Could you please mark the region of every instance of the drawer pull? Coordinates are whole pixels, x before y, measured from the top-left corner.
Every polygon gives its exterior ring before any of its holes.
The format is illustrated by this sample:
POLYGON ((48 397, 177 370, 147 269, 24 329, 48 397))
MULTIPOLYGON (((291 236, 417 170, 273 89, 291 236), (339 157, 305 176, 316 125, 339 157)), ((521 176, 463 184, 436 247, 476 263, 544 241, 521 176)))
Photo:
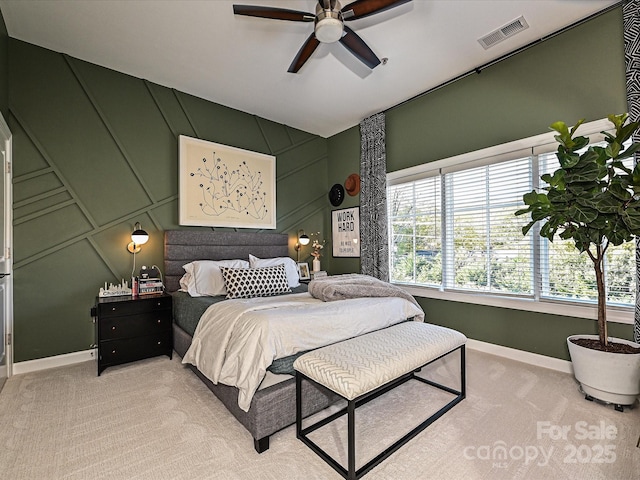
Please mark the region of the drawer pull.
POLYGON ((160 345, 163 343, 160 341, 158 341, 157 344, 160 345))
POLYGON ((116 352, 115 348, 113 351, 112 349, 112 354, 115 354, 116 352))
POLYGON ((159 324, 163 321, 160 319, 158 319, 157 322, 159 324))
POLYGON ((116 307, 112 307, 112 311, 116 311, 116 307))
POLYGON ((113 331, 117 330, 116 329, 116 326, 112 326, 111 329, 113 331))
POLYGON ((161 302, 159 300, 157 303, 157 306, 161 306, 161 302))

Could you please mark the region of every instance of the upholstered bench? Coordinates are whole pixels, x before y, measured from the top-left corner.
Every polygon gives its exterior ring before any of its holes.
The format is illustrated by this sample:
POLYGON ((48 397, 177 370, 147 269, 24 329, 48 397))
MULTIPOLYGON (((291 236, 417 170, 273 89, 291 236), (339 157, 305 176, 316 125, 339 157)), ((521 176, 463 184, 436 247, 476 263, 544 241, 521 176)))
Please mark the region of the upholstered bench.
POLYGON ((294 363, 296 374, 296 435, 347 480, 354 480, 361 477, 445 413, 465 398, 465 349, 466 337, 461 333, 447 328, 425 323, 409 321, 318 349, 300 356, 294 363), (430 417, 356 471, 355 458, 355 408, 411 379, 417 380, 453 394, 454 398, 430 417), (303 379, 314 382, 331 390, 347 400, 347 407, 312 425, 302 428, 301 388, 303 379), (348 436, 347 445, 347 465, 346 469, 309 438, 309 434, 341 416, 347 413, 348 436), (415 374, 424 366, 457 350, 460 350, 460 389, 458 390, 433 382, 415 374))

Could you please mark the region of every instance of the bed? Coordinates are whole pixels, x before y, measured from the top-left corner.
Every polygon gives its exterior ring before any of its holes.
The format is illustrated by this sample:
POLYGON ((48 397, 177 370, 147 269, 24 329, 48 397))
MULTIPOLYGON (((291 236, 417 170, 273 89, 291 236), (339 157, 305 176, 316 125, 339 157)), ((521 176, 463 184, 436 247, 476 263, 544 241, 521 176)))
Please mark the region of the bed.
MULTIPOLYGON (((181 358, 189 357, 194 349, 189 349, 194 341, 194 327, 197 341, 199 321, 202 315, 210 313, 209 305, 222 301, 221 297, 191 297, 188 293, 180 291, 180 280, 185 272, 184 265, 197 260, 218 260, 247 259, 251 255, 265 259, 289 256, 288 238, 286 234, 271 233, 225 232, 194 230, 167 230, 165 234, 164 256, 165 288, 174 298, 174 349, 181 358)), ((219 382, 215 383, 193 365, 187 364, 253 437, 255 450, 260 454, 269 448, 269 435, 295 423, 295 377, 281 374, 277 368, 267 374, 259 389, 250 398, 250 403, 241 408, 238 402, 243 390, 219 382)), ((321 390, 307 383, 303 395, 303 416, 310 415, 325 408, 340 399, 328 390, 321 390)), ((295 356, 277 360, 270 368, 291 365, 295 356)), ((296 295, 281 295, 282 302, 297 297, 310 297, 306 294, 296 295)), ((292 289, 293 294, 307 291, 306 283, 292 289)))

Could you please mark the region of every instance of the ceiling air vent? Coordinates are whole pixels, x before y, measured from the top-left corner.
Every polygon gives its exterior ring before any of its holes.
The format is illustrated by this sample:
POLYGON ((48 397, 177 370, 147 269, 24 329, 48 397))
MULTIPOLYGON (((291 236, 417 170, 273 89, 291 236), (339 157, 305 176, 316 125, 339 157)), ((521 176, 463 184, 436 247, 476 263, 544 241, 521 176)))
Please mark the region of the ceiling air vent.
POLYGON ((520 17, 488 34, 478 40, 485 50, 508 38, 530 27, 522 15, 520 17))

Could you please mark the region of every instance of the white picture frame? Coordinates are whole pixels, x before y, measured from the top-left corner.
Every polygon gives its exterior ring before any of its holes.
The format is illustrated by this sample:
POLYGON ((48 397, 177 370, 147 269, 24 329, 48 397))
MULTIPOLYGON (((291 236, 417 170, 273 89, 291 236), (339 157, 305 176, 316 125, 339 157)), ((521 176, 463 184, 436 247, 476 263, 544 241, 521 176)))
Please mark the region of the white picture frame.
POLYGON ((276 157, 186 136, 179 135, 179 225, 195 226, 276 229, 276 157))
POLYGON ((359 207, 352 207, 332 211, 331 217, 332 233, 332 251, 333 257, 360 257, 359 207))
POLYGON ((300 280, 308 280, 312 277, 310 277, 310 272, 308 263, 304 262, 299 262, 297 263, 299 276, 300 280))

